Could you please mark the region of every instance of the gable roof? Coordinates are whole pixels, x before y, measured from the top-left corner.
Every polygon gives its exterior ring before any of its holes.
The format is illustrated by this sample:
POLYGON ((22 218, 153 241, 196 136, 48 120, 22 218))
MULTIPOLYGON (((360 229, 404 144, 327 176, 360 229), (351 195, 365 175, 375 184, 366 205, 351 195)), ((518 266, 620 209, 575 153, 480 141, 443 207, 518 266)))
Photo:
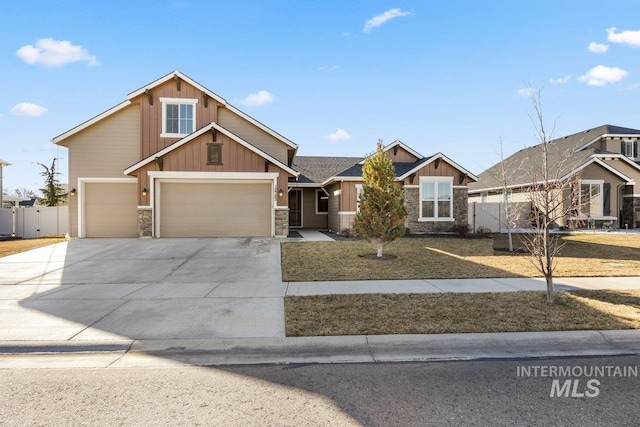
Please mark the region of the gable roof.
POLYGON ((67 138, 114 114, 132 104, 132 100, 150 90, 171 80, 177 78, 186 82, 214 99, 224 107, 231 111, 285 144, 296 151, 299 146, 288 139, 268 127, 235 107, 230 104, 223 98, 208 89, 179 71, 176 70, 132 92, 127 95, 127 100, 99 114, 77 126, 53 138, 52 142, 62 145, 61 143, 67 138))
POLYGON ((128 175, 148 164, 178 148, 186 144, 200 136, 214 129, 220 132, 246 148, 279 167, 294 176, 298 176, 300 174, 280 161, 254 146, 225 128, 214 122, 211 123, 198 130, 171 144, 158 152, 152 154, 146 158, 125 169, 123 174, 128 175))
MULTIPOLYGON (((548 150, 549 168, 553 176, 566 177, 594 162, 592 159, 604 153, 590 146, 604 137, 613 136, 619 137, 630 136, 640 136, 640 130, 608 125, 603 125, 582 132, 555 139, 547 143, 548 150)), ((504 163, 505 174, 508 187, 513 188, 521 187, 532 183, 531 171, 540 169, 542 164, 541 143, 535 146, 524 148, 502 161, 497 163, 480 174, 478 182, 470 184, 469 193, 477 193, 483 191, 502 189, 501 163, 504 163)), ((595 162, 601 166, 605 165, 604 162, 595 162)), ((618 176, 625 175, 618 172, 618 176)))
POLYGON ((332 157, 310 156, 296 156, 293 161, 292 167, 301 173, 297 182, 303 184, 311 184, 315 183, 319 186, 322 182, 348 168, 362 160, 362 157, 332 157))
MULTIPOLYGON (((387 152, 391 149, 395 147, 400 147, 418 159, 422 159, 424 156, 419 153, 399 140, 395 140, 395 141, 384 147, 383 148, 383 152, 387 152)), ((376 153, 373 153, 368 155, 360 161, 360 164, 364 164, 364 159, 376 153)))

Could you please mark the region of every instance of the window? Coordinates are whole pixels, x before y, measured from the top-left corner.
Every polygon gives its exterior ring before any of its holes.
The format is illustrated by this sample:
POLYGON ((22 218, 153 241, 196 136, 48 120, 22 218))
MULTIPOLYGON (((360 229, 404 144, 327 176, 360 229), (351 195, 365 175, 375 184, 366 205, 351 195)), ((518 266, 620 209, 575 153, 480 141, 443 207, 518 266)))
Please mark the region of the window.
POLYGON ((327 214, 328 212, 328 208, 329 196, 322 190, 316 190, 316 214, 327 214))
POLYGON ((222 165, 222 143, 207 143, 207 165, 222 165))
POLYGON ((355 184, 356 192, 356 212, 359 212, 360 208, 360 197, 363 192, 363 185, 361 184, 355 184))
POLYGON ((488 192, 482 192, 481 195, 481 203, 487 203, 488 201, 488 192))
POLYGON ((634 159, 638 157, 637 142, 638 141, 632 140, 623 140, 622 143, 622 154, 630 158, 634 159))
POLYGON ((420 177, 420 220, 453 220, 453 177, 420 177))
POLYGON ((162 105, 162 132, 161 137, 181 137, 192 133, 195 129, 195 122, 196 114, 195 105, 199 101, 196 99, 162 98, 160 98, 162 105))
POLYGON ((580 184, 579 203, 580 211, 583 215, 591 217, 603 215, 603 202, 602 191, 603 181, 591 181, 583 180, 580 184))

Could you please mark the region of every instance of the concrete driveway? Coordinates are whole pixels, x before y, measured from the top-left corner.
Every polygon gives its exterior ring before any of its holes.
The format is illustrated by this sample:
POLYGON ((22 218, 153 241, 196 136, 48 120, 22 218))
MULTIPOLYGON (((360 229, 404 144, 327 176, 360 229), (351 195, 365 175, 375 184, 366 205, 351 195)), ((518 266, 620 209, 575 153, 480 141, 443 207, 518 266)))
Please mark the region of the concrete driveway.
POLYGON ((280 240, 265 238, 246 239, 79 239, 45 247, 0 259, 0 340, 59 340, 184 339, 266 337, 284 337, 284 299, 287 284, 282 282, 280 264, 280 240))

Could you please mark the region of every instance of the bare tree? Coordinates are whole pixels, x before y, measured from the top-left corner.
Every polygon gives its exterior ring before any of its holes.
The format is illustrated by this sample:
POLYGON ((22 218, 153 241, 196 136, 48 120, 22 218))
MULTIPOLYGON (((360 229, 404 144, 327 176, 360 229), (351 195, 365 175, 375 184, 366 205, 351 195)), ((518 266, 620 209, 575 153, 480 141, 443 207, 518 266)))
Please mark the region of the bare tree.
POLYGON ((522 237, 524 246, 531 255, 531 260, 534 266, 542 273, 546 280, 547 302, 554 303, 553 277, 557 264, 556 258, 564 245, 559 236, 551 231, 579 212, 578 200, 575 189, 579 187, 579 174, 575 172, 577 165, 568 164, 573 147, 566 147, 560 148, 555 144, 551 144, 555 124, 549 133, 543 119, 540 92, 536 95, 532 93, 531 98, 535 115, 530 117, 533 124, 539 145, 526 149, 528 160, 526 168, 530 176, 530 184, 526 191, 531 205, 531 227, 522 237))

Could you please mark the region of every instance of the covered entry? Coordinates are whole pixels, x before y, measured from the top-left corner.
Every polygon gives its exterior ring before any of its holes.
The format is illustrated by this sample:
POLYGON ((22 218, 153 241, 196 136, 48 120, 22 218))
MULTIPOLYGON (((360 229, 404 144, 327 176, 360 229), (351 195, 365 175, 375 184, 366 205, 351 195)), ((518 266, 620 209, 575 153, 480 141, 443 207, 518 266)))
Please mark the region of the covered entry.
POLYGON ((156 182, 156 221, 155 228, 157 237, 249 237, 272 236, 274 220, 273 214, 274 188, 273 180, 180 180, 164 179, 156 182))

